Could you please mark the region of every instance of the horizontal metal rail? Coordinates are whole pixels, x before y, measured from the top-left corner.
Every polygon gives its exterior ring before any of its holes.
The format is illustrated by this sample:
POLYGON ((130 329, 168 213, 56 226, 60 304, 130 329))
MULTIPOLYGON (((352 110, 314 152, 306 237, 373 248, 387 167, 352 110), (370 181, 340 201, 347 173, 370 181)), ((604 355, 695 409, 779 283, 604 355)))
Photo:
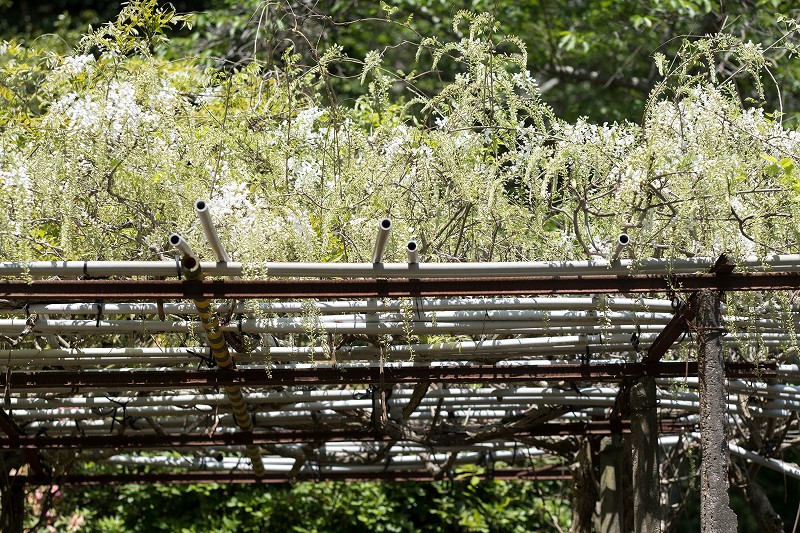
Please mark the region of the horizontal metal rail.
MULTIPOLYGON (((290 480, 286 474, 277 474, 267 473, 259 478, 250 472, 182 472, 160 473, 150 472, 131 474, 66 474, 54 479, 44 475, 15 476, 14 481, 28 485, 48 485, 52 483, 63 485, 81 485, 85 486, 115 484, 143 484, 158 483, 181 484, 216 483, 257 484, 271 484, 304 481, 314 482, 331 481, 351 482, 366 481, 430 482, 436 480, 430 472, 423 470, 412 471, 330 472, 323 469, 311 472, 302 470, 297 477, 290 480)), ((486 479, 512 481, 517 480, 539 481, 564 480, 573 478, 568 468, 557 466, 546 466, 535 468, 505 468, 484 472, 469 473, 469 477, 486 479)))
POLYGON ((222 298, 250 299, 403 297, 534 295, 616 293, 691 292, 703 289, 726 291, 791 290, 800 289, 800 272, 757 272, 720 275, 712 274, 638 275, 547 276, 509 278, 388 279, 284 280, 217 280, 195 281, 153 280, 107 280, 7 281, 0 282, 0 299, 47 301, 85 301, 89 299, 101 299, 105 301, 169 299, 222 298))
MULTIPOLYGON (((370 428, 358 429, 293 430, 216 433, 212 435, 204 433, 178 434, 149 434, 65 435, 61 436, 35 435, 14 438, 0 437, 0 450, 51 449, 107 449, 120 448, 149 450, 200 447, 251 446, 323 442, 338 442, 391 441, 390 437, 381 434, 370 428)), ((527 428, 521 428, 504 435, 504 439, 512 436, 517 438, 551 436, 600 435, 630 433, 630 420, 615 419, 583 422, 549 423, 527 428)), ((659 422, 659 433, 683 433, 695 429, 694 425, 666 419, 659 422)))
MULTIPOLYGON (((696 377, 698 370, 697 362, 676 362, 639 363, 559 364, 545 366, 533 364, 523 364, 510 366, 475 365, 441 366, 385 366, 382 371, 379 366, 352 366, 299 368, 188 370, 178 369, 102 371, 17 371, 0 375, 0 387, 7 387, 12 392, 34 389, 62 389, 145 388, 172 389, 234 386, 257 387, 327 385, 356 383, 411 384, 424 380, 447 383, 515 383, 533 381, 570 381, 615 382, 647 376, 666 377, 696 377)), ((777 376, 776 363, 726 363, 727 378, 770 379, 777 376)))

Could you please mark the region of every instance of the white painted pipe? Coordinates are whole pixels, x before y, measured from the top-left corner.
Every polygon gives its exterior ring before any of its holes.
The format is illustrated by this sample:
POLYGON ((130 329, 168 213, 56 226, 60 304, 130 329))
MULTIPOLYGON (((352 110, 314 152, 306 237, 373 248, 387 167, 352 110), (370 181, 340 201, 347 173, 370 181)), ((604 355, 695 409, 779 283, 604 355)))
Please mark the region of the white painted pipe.
MULTIPOLYGON (((544 455, 548 454, 539 448, 523 446, 517 441, 497 441, 458 445, 445 446, 431 445, 425 446, 415 443, 399 441, 392 446, 392 451, 400 455, 426 453, 432 450, 436 453, 467 452, 484 452, 498 450, 508 450, 513 452, 516 447, 516 458, 520 459, 534 455, 544 455)), ((361 453, 374 451, 374 444, 357 442, 325 442, 320 447, 321 451, 333 453, 361 453)))
POLYGON ((700 438, 700 432, 690 432, 682 435, 674 435, 660 436, 658 439, 659 445, 664 446, 675 446, 683 439, 691 438, 696 440, 700 438))
MULTIPOLYGON (((654 334, 663 329, 664 322, 633 324, 602 324, 599 317, 581 316, 577 314, 556 319, 526 320, 496 320, 491 318, 468 320, 413 320, 409 322, 400 319, 382 321, 359 315, 329 315, 319 317, 313 327, 320 333, 345 334, 405 334, 408 328, 415 334, 449 333, 454 335, 461 334, 518 333, 541 334, 575 333, 586 335, 607 335, 640 332, 654 334)), ((160 332, 185 332, 199 328, 197 321, 173 320, 104 320, 93 319, 39 319, 32 330, 38 334, 92 332, 100 334, 141 331, 160 332)), ((225 331, 249 333, 305 334, 309 332, 309 322, 301 317, 289 318, 249 319, 225 325, 221 329, 225 331)), ((25 326, 25 318, 0 319, 0 332, 7 334, 19 333, 25 326)), ((759 335, 767 346, 789 342, 792 336, 776 333, 770 340, 765 334, 759 335)), ((759 338, 758 334, 738 333, 727 341, 733 344, 741 343, 750 338, 759 338)), ((596 344, 603 343, 598 338, 596 344)), ((642 342, 646 339, 643 333, 642 342)))
POLYGON ((800 480, 800 467, 795 464, 771 458, 766 458, 745 449, 739 446, 731 440, 728 444, 730 452, 747 459, 758 464, 777 471, 800 480))
MULTIPOLYGON (((501 310, 574 311, 584 311, 597 307, 592 298, 574 297, 540 297, 536 298, 463 298, 419 299, 415 301, 421 311, 429 312, 438 311, 501 310)), ((362 300, 313 301, 314 308, 321 314, 348 312, 402 312, 405 304, 399 299, 386 300, 366 299, 362 300)), ((605 307, 610 311, 641 311, 669 313, 673 312, 671 300, 617 298, 606 302, 605 307)), ((258 311, 274 314, 298 314, 307 312, 309 303, 278 301, 258 304, 254 307, 243 302, 237 303, 234 313, 252 316, 258 311)), ((29 304, 27 311, 42 314, 96 314, 96 302, 62 304, 29 304)), ((158 314, 159 308, 155 303, 134 302, 130 303, 106 303, 103 308, 107 313, 153 315, 158 314)), ((165 302, 162 310, 169 314, 197 314, 194 304, 165 302)), ((24 315, 26 311, 21 307, 9 311, 10 314, 24 315)))
MULTIPOLYGON (((103 460, 103 462, 114 464, 188 467, 204 469, 217 469, 228 470, 235 469, 245 462, 240 457, 223 457, 221 461, 213 457, 192 457, 124 455, 114 455, 103 460)), ((539 450, 527 448, 521 448, 516 451, 510 450, 497 450, 492 452, 493 460, 508 462, 517 459, 525 459, 534 455, 543 455, 539 450)), ((417 455, 407 455, 390 453, 391 460, 388 467, 394 465, 406 467, 425 464, 424 460, 417 455)), ((264 465, 267 470, 271 468, 291 467, 296 459, 266 454, 263 458, 264 465)), ((482 458, 484 452, 466 451, 457 455, 456 464, 474 463, 482 458)), ((354 466, 375 468, 377 472, 388 468, 385 462, 379 461, 372 465, 344 465, 328 460, 322 466, 334 466, 344 468, 354 466)), ((442 464, 448 459, 448 454, 440 452, 432 452, 428 458, 430 462, 442 464)), ((375 452, 368 447, 351 448, 346 452, 351 454, 375 452)))
MULTIPOLYGON (((632 349, 628 338, 616 343, 605 337, 603 344, 588 342, 585 338, 574 343, 557 341, 551 337, 542 339, 518 339, 532 343, 519 342, 488 341, 464 343, 461 347, 456 343, 446 343, 442 345, 418 344, 410 348, 406 345, 391 346, 387 358, 393 360, 409 359, 411 353, 422 360, 451 360, 456 357, 462 360, 475 359, 506 358, 512 355, 525 356, 570 357, 577 353, 585 353, 587 345, 595 356, 593 362, 597 362, 597 357, 608 357, 602 354, 629 353, 632 349), (541 341, 537 345, 532 341, 541 341)), ((113 349, 93 348, 77 350, 54 349, 36 350, 0 351, 2 360, 16 366, 38 366, 71 365, 88 366, 110 364, 140 364, 165 366, 165 364, 198 364, 208 359, 208 347, 178 348, 165 351, 156 348, 132 349, 131 354, 126 354, 126 349, 113 349)), ((240 352, 235 354, 237 360, 245 366, 264 362, 279 363, 313 360, 324 365, 330 354, 326 347, 296 347, 257 348, 249 353, 240 352)), ((341 360, 373 360, 376 355, 380 355, 380 349, 373 346, 358 346, 336 350, 341 360)), ((581 363, 571 360, 557 360, 553 363, 581 363)))
MULTIPOLYGON (((414 321, 408 324, 403 321, 377 322, 373 323, 362 317, 322 317, 314 327, 320 333, 343 334, 404 334, 409 327, 414 334, 427 334, 440 333, 463 334, 518 333, 565 332, 583 333, 589 335, 598 334, 629 333, 637 330, 637 326, 629 325, 596 325, 596 319, 551 321, 543 326, 541 322, 505 320, 467 321, 414 321)), ((194 321, 120 320, 71 319, 39 319, 32 330, 37 334, 54 333, 85 333, 110 334, 141 331, 174 333, 200 330, 200 324, 194 321)), ((285 334, 292 333, 305 334, 309 332, 308 322, 300 318, 276 318, 265 320, 245 320, 220 327, 224 331, 254 334, 262 333, 285 334)), ((25 326, 25 319, 0 319, 0 332, 11 334, 21 331, 25 326)), ((658 333, 659 325, 651 326, 642 325, 638 329, 658 333)))
POLYGON ((228 263, 230 259, 219 237, 210 213, 209 205, 204 199, 198 199, 195 203, 195 210, 201 223, 205 236, 218 262, 224 263, 228 263))
MULTIPOLYGON (((10 409, 43 409, 57 407, 91 409, 102 409, 122 405, 130 407, 206 404, 213 405, 225 401, 226 397, 223 393, 217 394, 176 394, 141 396, 114 396, 98 395, 94 396, 20 397, 11 396, 10 401, 10 409)), ((277 392, 251 392, 247 399, 254 404, 304 405, 318 402, 345 401, 354 399, 356 394, 362 394, 366 390, 348 389, 322 389, 320 390, 289 390, 277 392)), ((489 388, 473 389, 451 388, 429 390, 423 400, 453 399, 453 401, 465 401, 472 399, 497 401, 511 399, 526 398, 553 388, 531 387, 517 387, 515 388, 489 388)), ((394 388, 391 401, 405 401, 413 395, 413 387, 406 388, 394 388)), ((581 390, 587 394, 615 394, 618 389, 610 387, 582 387, 581 390)))
MULTIPOLYGON (((448 416, 476 418, 503 418, 511 412, 523 411, 533 405, 567 405, 572 408, 595 407, 608 407, 615 403, 618 390, 611 394, 589 394, 584 390, 580 396, 570 390, 546 391, 538 395, 529 394, 508 398, 502 404, 496 399, 446 399, 441 405, 438 398, 425 398, 412 415, 413 419, 427 419, 434 408, 440 405, 448 411, 448 416)), ((178 405, 136 405, 120 402, 106 404, 102 406, 84 407, 61 405, 55 408, 42 408, 22 409, 15 405, 8 411, 16 420, 45 419, 104 419, 119 415, 124 407, 125 415, 131 417, 159 417, 163 426, 177 424, 188 417, 200 417, 211 414, 225 416, 230 413, 230 407, 222 398, 215 402, 201 403, 190 399, 178 405)), ((313 413, 317 420, 336 420, 342 418, 338 410, 369 409, 372 405, 372 399, 347 399, 333 401, 284 404, 277 410, 273 409, 257 412, 256 419, 259 425, 271 425, 279 422, 306 421, 311 419, 313 413)), ((700 408, 697 401, 674 400, 660 396, 660 407, 689 409, 695 412, 700 408)), ((784 409, 749 409, 753 415, 771 414, 780 416, 791 411, 784 409)), ((402 409, 406 402, 390 401, 390 409, 402 409)), ((736 404, 729 404, 729 413, 739 413, 736 404)), ((261 400, 253 405, 267 403, 261 400)))
POLYGON ((387 245, 390 232, 392 225, 391 220, 387 218, 383 218, 378 225, 378 230, 372 256, 372 261, 373 265, 382 264, 382 259, 387 245))
POLYGON ((418 247, 416 241, 412 240, 407 243, 406 249, 407 253, 407 261, 409 265, 418 264, 418 247))
POLYGON ((169 238, 169 242, 172 246, 180 251, 182 256, 187 256, 191 257, 196 258, 197 256, 191 247, 185 239, 180 235, 176 233, 172 233, 169 238))
POLYGON ((620 255, 623 249, 630 244, 630 238, 628 234, 623 232, 617 238, 616 245, 613 252, 612 251, 611 260, 613 262, 618 261, 620 255))
POLYGON ((787 364, 785 365, 779 365, 777 370, 777 374, 779 378, 785 378, 790 377, 796 379, 800 376, 800 365, 794 364, 787 364))
MULTIPOLYGON (((28 306, 28 312, 42 314, 85 315, 97 315, 97 303, 83 302, 85 303, 57 304, 32 304, 28 306)), ((116 303, 110 302, 103 304, 103 313, 108 315, 119 314, 154 315, 159 314, 159 306, 154 303, 116 303)), ((185 314, 192 315, 197 314, 196 305, 188 303, 166 302, 160 308, 166 314, 185 314)), ((26 312, 21 308, 14 311, 14 314, 22 314, 26 312)))
MULTIPOLYGON (((168 466, 190 468, 197 468, 205 470, 219 469, 224 470, 235 470, 243 465, 250 466, 249 459, 241 457, 224 457, 219 461, 213 457, 202 457, 184 456, 178 457, 170 456, 114 455, 103 460, 104 463, 133 466, 137 465, 168 466)), ((272 467, 292 467, 294 459, 275 456, 263 456, 264 467, 268 470, 272 467)))

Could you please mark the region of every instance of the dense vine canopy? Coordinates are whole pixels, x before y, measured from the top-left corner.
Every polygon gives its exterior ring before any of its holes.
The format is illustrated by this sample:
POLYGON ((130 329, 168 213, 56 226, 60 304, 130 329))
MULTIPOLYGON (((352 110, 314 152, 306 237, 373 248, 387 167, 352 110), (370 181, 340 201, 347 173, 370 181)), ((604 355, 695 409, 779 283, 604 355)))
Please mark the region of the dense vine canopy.
MULTIPOLYGON (((65 56, 8 42, 3 44, 2 177, 2 256, 17 259, 150 259, 164 257, 167 235, 177 230, 200 242, 190 206, 198 198, 208 198, 236 260, 366 261, 375 220, 387 215, 396 223, 396 239, 417 238, 425 261, 570 259, 619 256, 614 244, 620 232, 630 234, 632 244, 623 251, 631 257, 784 253, 798 251, 794 223, 799 187, 795 173, 799 133, 782 126, 782 115, 738 101, 732 79, 716 76, 716 59, 723 54, 758 82, 763 59, 759 46, 723 35, 687 43, 676 58, 655 57, 664 77, 652 92, 642 123, 593 124, 583 119, 568 123, 553 114, 526 69, 526 49, 519 39, 495 36, 490 15, 459 14, 454 24, 462 39, 426 39, 417 59, 436 65, 444 56, 462 66, 461 73, 438 94, 427 98, 410 90, 402 100, 390 100, 388 88, 400 82, 374 51, 366 56, 361 80, 370 90, 352 106, 323 104, 323 94, 337 90, 330 66, 346 59, 335 45, 325 50, 314 68, 300 68, 287 50, 285 70, 265 70, 256 62, 229 74, 198 69, 189 61, 166 61, 151 55, 152 48, 167 45, 164 29, 184 20, 171 11, 136 2, 125 8, 117 21, 88 34, 74 53, 65 56)), ((397 259, 401 246, 394 245, 387 259, 397 259)))

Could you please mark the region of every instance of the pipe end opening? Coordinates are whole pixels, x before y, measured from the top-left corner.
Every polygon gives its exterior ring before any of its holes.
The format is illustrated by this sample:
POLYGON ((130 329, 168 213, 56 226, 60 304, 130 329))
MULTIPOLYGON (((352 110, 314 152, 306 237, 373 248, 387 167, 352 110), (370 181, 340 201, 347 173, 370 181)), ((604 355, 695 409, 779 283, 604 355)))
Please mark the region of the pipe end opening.
POLYGON ((416 241, 412 241, 414 240, 410 241, 409 241, 407 245, 407 250, 410 252, 416 252, 418 247, 416 241))
POLYGON ((198 199, 195 204, 195 208, 198 212, 205 211, 208 207, 208 205, 206 201, 202 199, 198 199))
POLYGON ((385 230, 387 231, 391 229, 391 224, 392 226, 391 220, 388 218, 383 218, 380 222, 380 229, 385 230))
POLYGON ((186 270, 190 271, 195 270, 198 266, 198 262, 196 258, 192 256, 188 255, 184 255, 181 260, 181 266, 186 270))
POLYGON ((182 237, 178 234, 177 233, 173 233, 169 238, 169 242, 173 247, 177 247, 180 243, 182 241, 182 237))
POLYGON ((627 246, 630 242, 630 238, 628 234, 627 233, 623 233, 619 235, 618 239, 618 243, 623 246, 627 246))

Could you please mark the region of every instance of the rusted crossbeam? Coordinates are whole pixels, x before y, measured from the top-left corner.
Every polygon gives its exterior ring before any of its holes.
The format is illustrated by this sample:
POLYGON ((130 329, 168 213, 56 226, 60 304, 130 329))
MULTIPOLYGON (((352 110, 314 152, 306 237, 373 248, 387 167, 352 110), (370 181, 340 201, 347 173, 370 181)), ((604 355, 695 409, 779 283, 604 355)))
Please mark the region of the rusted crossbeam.
POLYGON ((310 298, 336 298, 461 296, 648 293, 657 292, 691 292, 703 289, 726 291, 791 290, 800 288, 800 272, 755 272, 719 276, 715 274, 680 274, 668 276, 653 275, 549 276, 508 278, 399 279, 277 280, 222 280, 200 281, 152 280, 102 280, 8 281, 0 282, 0 299, 37 301, 136 300, 213 298, 259 299, 310 298))
MULTIPOLYGON (((372 429, 360 429, 330 429, 323 431, 299 430, 267 431, 256 430, 252 433, 234 432, 209 435, 202 433, 180 434, 138 434, 134 432, 122 435, 116 434, 81 436, 77 435, 54 436, 44 435, 29 436, 18 439, 0 438, 0 450, 55 449, 110 449, 119 448, 147 450, 204 447, 220 448, 228 446, 289 444, 294 443, 333 442, 371 442, 392 440, 372 429)), ((617 434, 630 432, 630 420, 615 419, 564 423, 549 423, 518 430, 507 436, 522 439, 528 437, 617 434)), ((658 428, 665 434, 682 433, 695 427, 680 422, 666 420, 658 428)))
POLYGON ((42 435, 30 436, 19 439, 0 439, 0 449, 101 449, 116 448, 139 449, 164 449, 200 447, 215 447, 257 445, 267 445, 309 442, 375 441, 388 439, 368 429, 360 430, 332 430, 320 431, 292 430, 284 431, 233 432, 219 433, 211 435, 203 433, 175 434, 139 434, 132 432, 123 435, 115 434, 83 436, 79 435, 55 436, 42 435))
MULTIPOLYGON (((247 387, 262 387, 381 383, 385 385, 417 383, 422 380, 447 383, 521 383, 533 381, 565 381, 614 382, 646 376, 667 377, 697 376, 697 362, 664 361, 655 363, 617 363, 492 366, 488 365, 464 365, 400 367, 384 366, 382 377, 380 366, 348 366, 300 368, 199 370, 166 370, 152 371, 144 369, 92 371, 19 371, 9 374, 0 375, 0 387, 9 387, 11 391, 38 389, 136 389, 143 388, 176 389, 219 387, 235 385, 247 387)), ((776 363, 727 363, 726 377, 768 379, 777 376, 776 363)))
MULTIPOLYGON (((205 471, 193 472, 106 474, 70 474, 59 476, 56 482, 61 485, 89 485, 164 483, 175 484, 220 483, 254 484, 259 483, 271 484, 282 483, 289 483, 289 478, 284 474, 268 474, 259 478, 248 472, 223 472, 205 471)), ((424 471, 331 472, 330 472, 322 470, 304 472, 292 481, 307 481, 311 482, 332 481, 388 481, 429 482, 435 480, 429 471, 424 471)), ((570 469, 560 466, 547 466, 535 468, 507 468, 497 469, 490 472, 477 472, 469 477, 499 480, 537 480, 541 481, 571 479, 570 469)), ((19 476, 15 479, 28 485, 49 485, 53 480, 46 476, 19 476)))

